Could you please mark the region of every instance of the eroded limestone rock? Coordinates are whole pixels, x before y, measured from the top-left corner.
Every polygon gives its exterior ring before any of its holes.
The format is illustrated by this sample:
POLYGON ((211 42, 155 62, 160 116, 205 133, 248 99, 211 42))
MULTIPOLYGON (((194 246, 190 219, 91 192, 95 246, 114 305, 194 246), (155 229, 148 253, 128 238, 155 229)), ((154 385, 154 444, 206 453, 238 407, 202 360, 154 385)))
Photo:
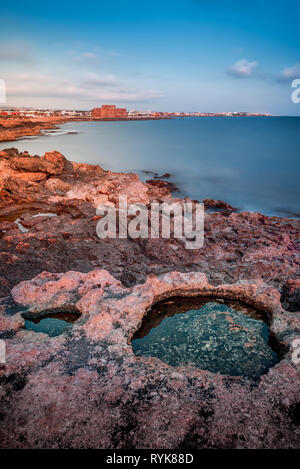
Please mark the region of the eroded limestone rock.
POLYGON ((167 365, 156 358, 135 356, 129 342, 153 302, 176 295, 209 295, 226 298, 235 298, 263 308, 271 315, 271 329, 279 330, 286 346, 299 332, 299 317, 292 327, 287 319, 292 314, 283 310, 278 292, 268 286, 261 280, 246 281, 216 286, 209 284, 204 274, 197 272, 184 273, 172 272, 160 276, 150 275, 145 283, 131 288, 126 288, 106 271, 99 269, 88 273, 70 272, 63 274, 42 273, 32 280, 22 282, 12 289, 12 298, 2 305, 0 326, 14 332, 7 340, 7 364, 0 369, 0 380, 3 418, 0 424, 0 447, 39 448, 196 448, 295 448, 299 446, 299 429, 296 412, 300 389, 299 370, 291 359, 291 351, 286 352, 285 357, 256 383, 241 378, 216 374, 190 366, 174 367, 167 365), (30 311, 37 314, 51 306, 60 307, 71 304, 81 312, 81 318, 64 334, 51 338, 44 334, 22 330, 22 313, 30 311))
POLYGON ((142 183, 135 174, 112 173, 97 166, 69 162, 55 152, 43 158, 18 153, 14 148, 0 153, 0 332, 7 345, 7 365, 0 365, 0 396, 1 402, 0 447, 52 448, 56 447, 151 448, 276 448, 299 447, 299 369, 291 359, 293 341, 299 337, 299 315, 295 306, 298 297, 296 292, 299 269, 297 242, 300 221, 285 218, 269 217, 256 213, 231 213, 224 211, 205 213, 205 239, 203 249, 187 250, 179 239, 98 239, 96 232, 98 202, 117 203, 118 195, 128 195, 129 202, 174 201, 166 186, 142 183), (190 295, 200 293, 225 298, 236 298, 266 312, 271 318, 271 329, 286 348, 284 358, 256 383, 237 377, 223 376, 191 367, 173 368, 154 358, 135 357, 129 342, 153 302, 176 295, 190 295), (40 314, 46 310, 74 305, 82 315, 68 332, 53 338, 22 329, 25 312, 40 314), (29 231, 21 232, 20 224, 29 231))

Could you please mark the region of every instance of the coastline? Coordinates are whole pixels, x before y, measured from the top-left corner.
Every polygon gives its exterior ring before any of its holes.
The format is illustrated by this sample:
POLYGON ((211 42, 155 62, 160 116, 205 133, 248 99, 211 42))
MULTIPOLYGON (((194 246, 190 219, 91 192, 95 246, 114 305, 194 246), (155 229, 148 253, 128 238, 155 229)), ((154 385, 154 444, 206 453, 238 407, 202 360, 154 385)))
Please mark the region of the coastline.
MULTIPOLYGON (((231 126, 231 119, 175 119, 160 123, 152 121, 138 124, 118 122, 102 121, 98 124, 92 120, 65 119, 63 123, 56 124, 42 122, 43 128, 28 129, 28 135, 24 135, 24 127, 20 127, 18 136, 14 131, 11 138, 17 139, 16 147, 21 151, 28 151, 32 154, 42 154, 50 148, 57 148, 64 154, 78 162, 99 163, 103 168, 115 171, 126 171, 138 172, 142 180, 156 179, 155 174, 172 173, 170 181, 176 185, 183 195, 195 200, 201 200, 205 197, 228 202, 239 211, 260 212, 264 215, 300 219, 297 203, 298 188, 296 176, 298 167, 296 156, 299 149, 297 137, 294 133, 289 153, 285 155, 281 148, 287 145, 290 134, 281 129, 286 129, 285 120, 275 125, 271 119, 262 124, 259 119, 238 120, 231 126), (239 139, 230 151, 225 144, 226 139, 234 139, 236 128, 240 128, 243 138, 239 139), (272 170, 272 178, 262 176, 268 172, 268 163, 273 156, 278 161, 272 170), (214 135, 220 133, 226 136, 223 146, 214 139, 214 135), (276 146, 270 136, 274 131, 282 143, 276 146), (251 139, 259 127, 261 134, 261 142, 251 139), (286 164, 294 165, 295 171, 288 177, 286 164), (153 148, 144 144, 144 139, 148 140, 153 138, 153 148), (251 141, 244 149, 242 139, 251 141), (212 161, 206 155, 211 155, 215 169, 211 168, 212 161), (52 129, 46 130, 52 124, 52 129), (186 152, 186 158, 181 157, 186 152)), ((0 150, 8 146, 6 141, 0 143, 0 150)), ((299 122, 297 119, 292 127, 293 133, 299 122)))
MULTIPOLYGON (((31 210, 46 209, 51 212, 64 214, 69 206, 75 208, 67 215, 72 217, 76 213, 81 216, 96 215, 96 209, 99 203, 106 202, 117 203, 119 195, 128 195, 128 203, 142 203, 149 205, 153 200, 162 201, 191 201, 188 197, 182 197, 177 187, 168 180, 170 174, 157 175, 153 173, 154 177, 142 182, 136 173, 124 173, 105 170, 99 166, 86 163, 76 163, 68 160, 57 151, 46 152, 44 156, 32 156, 27 152, 20 152, 15 147, 0 151, 0 221, 6 223, 5 216, 9 221, 15 212, 19 215, 31 210)), ((180 242, 178 252, 171 249, 173 256, 166 255, 166 264, 170 261, 174 265, 197 262, 214 281, 218 281, 223 268, 222 281, 232 282, 232 278, 236 280, 240 279, 238 271, 233 275, 227 272, 236 270, 237 266, 242 266, 243 278, 252 278, 255 268, 245 254, 249 250, 251 257, 267 260, 266 251, 280 248, 280 254, 284 248, 280 243, 281 236, 291 230, 293 238, 300 221, 289 217, 268 216, 257 212, 239 211, 223 200, 204 199, 208 235, 206 250, 200 259, 199 254, 183 250, 180 242), (229 223, 230 235, 228 239, 214 232, 213 227, 209 227, 210 223, 228 231, 227 227, 229 223), (257 237, 263 238, 260 244, 254 238, 250 243, 248 239, 255 226, 257 230, 257 237), (271 243, 268 249, 263 247, 265 236, 271 243), (218 248, 224 252, 218 262, 218 248), (245 234, 241 228, 247 219, 245 234), (212 275, 214 261, 217 276, 212 275), (239 249, 244 252, 243 258, 237 251, 239 249), (225 261, 229 255, 231 262, 225 261)), ((286 274, 282 273, 280 280, 276 272, 270 277, 269 267, 264 273, 264 266, 258 263, 256 274, 271 282, 272 277, 277 280, 272 283, 274 287, 282 288, 288 276, 296 276, 297 267, 290 252, 298 243, 293 239, 291 246, 284 249, 294 268, 289 267, 286 274)), ((156 240, 140 241, 140 245, 148 245, 146 250, 164 265, 164 260, 151 251, 171 244, 169 240, 156 240)), ((10 223, 7 228, 20 235, 15 225, 10 223)), ((30 226, 30 220, 26 218, 25 227, 30 226)), ((88 238, 91 230, 87 230, 88 238)), ((272 265, 272 258, 268 264, 272 265)))
MULTIPOLYGON (((43 130, 48 130, 57 128, 58 125, 70 122, 115 122, 122 121, 126 122, 135 121, 162 120, 167 120, 177 118, 206 117, 208 116, 171 115, 169 116, 145 116, 121 118, 112 118, 74 117, 49 117, 27 118, 20 118, 16 117, 12 118, 6 118, 0 117, 0 142, 7 142, 14 141, 23 137, 36 136, 41 135, 43 130)), ((248 117, 277 117, 268 115, 262 116, 253 115, 255 116, 245 116, 248 117)), ((225 116, 216 114, 212 117, 223 117, 225 116)), ((244 116, 232 116, 235 117, 246 117, 244 116)))
POLYGON ((86 122, 84 121, 99 122, 126 121, 127 122, 132 121, 159 120, 170 119, 170 117, 158 117, 141 117, 119 118, 79 118, 73 117, 64 118, 56 117, 28 119, 24 118, 0 118, 0 142, 6 142, 15 141, 23 137, 36 136, 41 135, 43 130, 57 129, 58 125, 70 122, 86 122))
POLYGON ((68 161, 60 152, 52 151, 39 157, 11 148, 0 152, 0 338, 5 340, 9 353, 8 363, 0 366, 0 381, 5 403, 2 416, 0 448, 165 448, 176 449, 209 448, 295 448, 299 443, 298 402, 300 387, 297 367, 291 360, 292 344, 299 331, 299 285, 296 256, 299 221, 246 212, 238 213, 224 202, 207 199, 207 207, 215 206, 219 211, 205 213, 205 243, 202 249, 187 251, 179 239, 99 239, 96 234, 96 205, 106 202, 117 205, 119 195, 127 195, 129 203, 172 202, 185 200, 172 197, 169 186, 160 180, 141 182, 136 174, 105 171, 99 166, 68 161), (256 381, 197 369, 192 365, 172 367, 155 358, 134 356, 130 341, 152 304, 176 297, 208 296, 223 301, 231 299, 256 308, 265 315, 280 349, 280 361, 256 381), (80 317, 68 331, 56 337, 24 330, 25 318, 42 316, 47 311, 77 312, 80 317), (51 426, 43 424, 51 413, 51 426), (22 419, 22 425, 15 425, 16 419, 22 419))
POLYGON ((11 119, 0 119, 0 142, 13 141, 23 137, 34 136, 41 135, 41 130, 53 129, 57 128, 57 125, 61 124, 66 122, 68 120, 63 119, 53 118, 49 119, 45 118, 34 119, 24 119, 15 118, 11 119))

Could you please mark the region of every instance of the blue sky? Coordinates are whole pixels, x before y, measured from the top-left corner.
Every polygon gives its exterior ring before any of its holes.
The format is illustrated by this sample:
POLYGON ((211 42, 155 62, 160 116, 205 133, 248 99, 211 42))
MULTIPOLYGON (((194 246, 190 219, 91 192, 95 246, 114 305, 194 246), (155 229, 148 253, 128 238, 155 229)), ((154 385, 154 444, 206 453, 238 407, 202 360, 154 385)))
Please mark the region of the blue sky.
POLYGON ((232 111, 269 112, 274 114, 299 115, 300 106, 291 102, 292 80, 300 77, 300 46, 299 35, 300 5, 298 1, 256 0, 249 1, 226 0, 181 0, 144 2, 138 1, 91 1, 77 2, 52 0, 23 2, 17 0, 0 6, 0 77, 7 82, 7 105, 29 105, 41 107, 89 109, 97 105, 112 103, 132 109, 179 111, 232 111))

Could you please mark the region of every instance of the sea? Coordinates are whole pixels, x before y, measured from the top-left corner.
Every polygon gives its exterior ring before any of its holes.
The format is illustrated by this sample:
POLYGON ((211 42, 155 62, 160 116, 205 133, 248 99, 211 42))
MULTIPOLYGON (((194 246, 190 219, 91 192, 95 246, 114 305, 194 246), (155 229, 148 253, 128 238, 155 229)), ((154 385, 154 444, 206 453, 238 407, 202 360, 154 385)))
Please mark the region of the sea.
POLYGON ((23 138, 16 141, 0 143, 0 149, 15 147, 22 151, 26 150, 31 154, 43 155, 46 151, 55 150, 59 151, 72 161, 96 164, 108 170, 123 172, 137 172, 143 181, 169 174, 169 181, 175 184, 180 191, 175 195, 201 201, 206 198, 225 201, 242 211, 260 212, 267 215, 300 218, 300 117, 187 117, 161 120, 77 122, 71 122, 60 125, 58 129, 47 131, 41 136, 23 138))

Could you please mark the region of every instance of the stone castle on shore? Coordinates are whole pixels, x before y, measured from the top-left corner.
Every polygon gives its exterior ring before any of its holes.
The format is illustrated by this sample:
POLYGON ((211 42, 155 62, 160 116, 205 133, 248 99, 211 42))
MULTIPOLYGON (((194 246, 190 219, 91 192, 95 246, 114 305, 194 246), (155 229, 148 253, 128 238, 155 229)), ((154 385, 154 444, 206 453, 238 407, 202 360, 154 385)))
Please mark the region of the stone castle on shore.
POLYGON ((126 118, 128 117, 128 113, 127 109, 123 108, 118 108, 114 105, 102 105, 101 108, 95 108, 91 111, 92 115, 93 118, 106 119, 122 118, 126 118))

